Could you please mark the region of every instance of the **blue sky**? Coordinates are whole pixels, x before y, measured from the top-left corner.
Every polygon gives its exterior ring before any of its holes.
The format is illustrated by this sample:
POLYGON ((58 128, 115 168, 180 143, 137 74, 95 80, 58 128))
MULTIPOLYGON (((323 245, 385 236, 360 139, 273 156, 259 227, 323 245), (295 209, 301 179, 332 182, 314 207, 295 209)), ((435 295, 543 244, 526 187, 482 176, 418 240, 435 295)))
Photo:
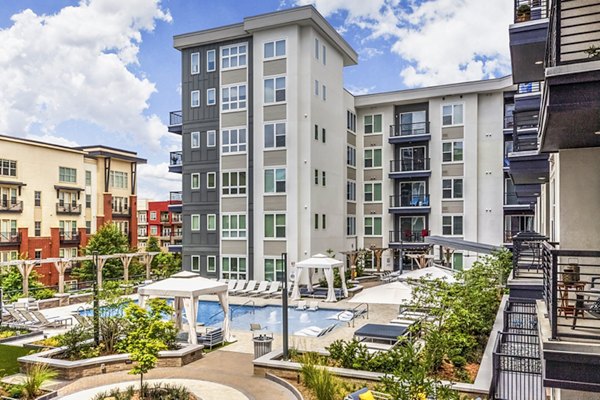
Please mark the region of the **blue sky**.
POLYGON ((304 4, 313 4, 359 53, 360 64, 345 70, 345 86, 356 94, 385 91, 501 76, 509 73, 507 32, 512 10, 510 2, 499 0, 239 0, 198 1, 154 0, 91 0, 77 1, 55 0, 0 0, 0 133, 68 144, 99 144, 134 149, 150 163, 141 169, 139 188, 141 197, 166 198, 167 191, 178 189, 180 176, 167 173, 168 151, 180 148, 179 137, 167 133, 168 111, 179 109, 180 55, 172 46, 173 35, 242 21, 243 17, 304 4))

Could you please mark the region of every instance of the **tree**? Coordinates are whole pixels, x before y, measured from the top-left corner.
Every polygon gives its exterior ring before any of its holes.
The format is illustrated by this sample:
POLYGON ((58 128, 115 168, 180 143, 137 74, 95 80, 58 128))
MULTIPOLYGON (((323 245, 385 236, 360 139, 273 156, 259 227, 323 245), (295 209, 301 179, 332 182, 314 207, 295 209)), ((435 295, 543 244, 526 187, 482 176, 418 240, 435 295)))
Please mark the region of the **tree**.
MULTIPOLYGON (((23 279, 21 274, 16 266, 10 266, 0 270, 0 286, 4 290, 4 295, 12 300, 15 300, 21 297, 23 293, 23 279)), ((32 271, 28 278, 30 294, 35 296, 37 292, 43 294, 40 290, 45 291, 44 286, 39 280, 40 276, 36 271, 32 271)))
POLYGON ((157 264, 152 266, 152 274, 156 276, 161 279, 169 277, 175 273, 180 271, 182 267, 182 262, 180 254, 172 253, 167 253, 161 252, 154 257, 153 264, 155 263, 157 264))
POLYGON ((150 236, 147 241, 146 246, 145 248, 147 252, 160 252, 161 250, 158 239, 154 236, 150 236))

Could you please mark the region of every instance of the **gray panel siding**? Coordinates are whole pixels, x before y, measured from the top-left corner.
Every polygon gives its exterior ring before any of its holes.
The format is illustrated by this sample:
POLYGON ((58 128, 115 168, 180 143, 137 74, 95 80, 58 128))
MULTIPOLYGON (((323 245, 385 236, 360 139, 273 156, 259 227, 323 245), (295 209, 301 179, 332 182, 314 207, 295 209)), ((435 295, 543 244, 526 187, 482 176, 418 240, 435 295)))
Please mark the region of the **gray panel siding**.
POLYGON ((264 76, 277 75, 286 73, 286 59, 281 59, 279 60, 265 61, 263 65, 264 76))
POLYGON ((364 136, 364 148, 366 149, 370 147, 381 147, 383 144, 383 134, 368 134, 364 136))
POLYGON ((245 126, 247 120, 246 111, 241 111, 237 112, 230 112, 222 114, 221 119, 222 117, 222 128, 232 127, 245 126))
POLYGON ((285 211, 287 203, 287 197, 284 195, 271 195, 267 196, 264 196, 264 211, 285 211))
POLYGON ((271 105, 263 107, 263 117, 264 121, 274 121, 285 120, 287 117, 287 110, 286 105, 271 105))
POLYGON ((383 170, 379 168, 375 169, 372 169, 364 170, 364 179, 365 183, 369 182, 370 181, 379 181, 383 180, 383 170))
POLYGON ((265 167, 268 166, 277 166, 286 165, 286 150, 276 150, 272 151, 264 151, 264 163, 265 167))
POLYGON ((448 139, 460 139, 464 137, 464 127, 460 126, 458 127, 454 127, 442 128, 442 138, 443 140, 448 139))
POLYGON ((464 174, 464 166, 463 162, 458 164, 443 164, 442 167, 442 176, 463 176, 464 174))

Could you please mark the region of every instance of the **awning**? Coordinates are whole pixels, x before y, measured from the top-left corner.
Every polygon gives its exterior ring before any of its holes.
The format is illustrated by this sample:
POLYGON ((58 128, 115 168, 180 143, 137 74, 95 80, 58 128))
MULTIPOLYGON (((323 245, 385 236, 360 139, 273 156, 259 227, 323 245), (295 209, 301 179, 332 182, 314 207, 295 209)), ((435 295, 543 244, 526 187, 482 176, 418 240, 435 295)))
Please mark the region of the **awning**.
POLYGON ((425 242, 434 245, 438 245, 458 250, 472 251, 473 252, 483 254, 490 254, 501 249, 501 247, 477 242, 468 241, 461 239, 447 237, 435 236, 428 236, 424 238, 425 242))
POLYGON ((77 191, 82 191, 86 190, 84 188, 68 186, 58 185, 54 185, 54 187, 56 190, 60 190, 77 191))
POLYGON ((0 185, 13 186, 17 186, 21 187, 22 186, 26 186, 26 183, 22 182, 14 181, 0 181, 0 185))

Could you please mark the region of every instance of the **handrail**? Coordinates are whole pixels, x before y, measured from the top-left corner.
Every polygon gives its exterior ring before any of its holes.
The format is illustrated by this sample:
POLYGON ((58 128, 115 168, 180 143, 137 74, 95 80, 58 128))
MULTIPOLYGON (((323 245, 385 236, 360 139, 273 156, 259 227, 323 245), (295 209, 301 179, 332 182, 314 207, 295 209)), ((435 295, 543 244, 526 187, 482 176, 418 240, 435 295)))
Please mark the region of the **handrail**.
MULTIPOLYGON (((240 305, 235 305, 230 307, 230 319, 233 320, 233 311, 246 305, 251 303, 253 307, 252 312, 254 315, 256 306, 254 300, 249 300, 244 303, 240 305)), ((209 316, 208 320, 210 320, 214 317, 224 312, 222 309, 217 312, 210 316, 209 316)))
MULTIPOLYGON (((366 317, 366 319, 368 319, 369 313, 369 304, 367 303, 360 303, 353 308, 349 310, 345 310, 352 312, 353 316, 351 321, 352 323, 352 327, 354 327, 354 322, 357 316, 363 315, 358 313, 359 309, 359 307, 363 306, 367 306, 364 310, 366 317)), ((348 326, 350 326, 350 321, 348 321, 348 326)))

